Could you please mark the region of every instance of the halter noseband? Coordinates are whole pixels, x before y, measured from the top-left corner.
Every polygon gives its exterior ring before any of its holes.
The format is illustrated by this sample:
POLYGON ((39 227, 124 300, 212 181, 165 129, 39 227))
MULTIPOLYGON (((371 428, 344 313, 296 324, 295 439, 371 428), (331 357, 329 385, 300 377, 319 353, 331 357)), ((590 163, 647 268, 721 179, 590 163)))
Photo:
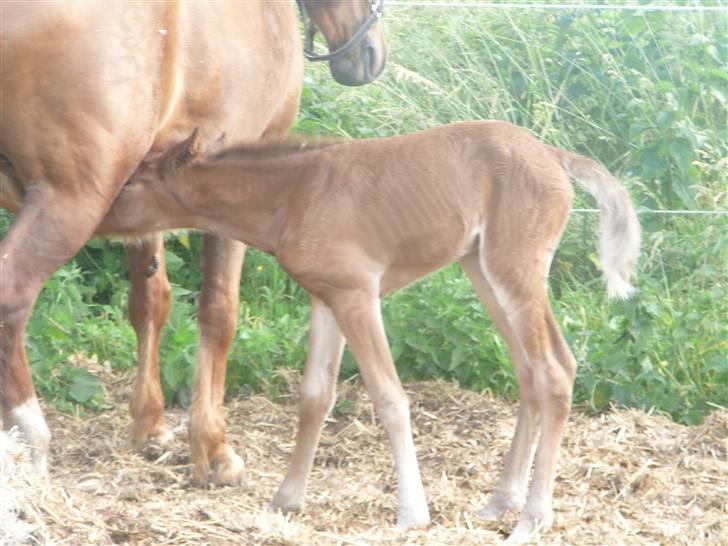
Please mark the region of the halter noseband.
POLYGON ((309 61, 328 61, 333 60, 347 53, 360 42, 371 28, 383 15, 383 0, 370 0, 370 6, 371 12, 366 20, 345 44, 329 54, 316 54, 314 51, 314 45, 313 41, 316 33, 316 27, 306 12, 303 0, 296 0, 301 12, 305 32, 304 55, 309 61))

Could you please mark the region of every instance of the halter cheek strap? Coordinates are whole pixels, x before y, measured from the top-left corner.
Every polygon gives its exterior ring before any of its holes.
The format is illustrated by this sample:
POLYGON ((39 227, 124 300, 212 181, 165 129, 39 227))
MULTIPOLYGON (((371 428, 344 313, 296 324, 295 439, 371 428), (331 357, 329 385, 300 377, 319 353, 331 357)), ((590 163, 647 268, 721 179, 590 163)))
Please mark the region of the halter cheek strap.
POLYGON ((370 0, 371 13, 365 21, 346 43, 334 51, 327 54, 316 54, 314 51, 314 45, 313 41, 317 30, 315 25, 306 12, 304 4, 302 0, 296 0, 301 12, 305 32, 304 55, 308 60, 313 62, 322 61, 330 61, 348 53, 351 49, 358 45, 372 27, 383 15, 383 0, 370 0))

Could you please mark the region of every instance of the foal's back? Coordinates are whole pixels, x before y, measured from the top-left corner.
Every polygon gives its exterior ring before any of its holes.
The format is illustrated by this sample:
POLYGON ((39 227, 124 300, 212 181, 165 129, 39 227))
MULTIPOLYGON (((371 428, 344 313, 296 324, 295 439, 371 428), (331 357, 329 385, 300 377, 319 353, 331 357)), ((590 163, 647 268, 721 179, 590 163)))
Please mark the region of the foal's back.
POLYGON ((362 266, 381 275, 381 293, 401 287, 428 273, 450 264, 472 251, 477 240, 486 230, 501 233, 517 230, 550 230, 558 238, 568 215, 571 197, 566 208, 560 205, 573 191, 564 171, 546 146, 526 131, 508 123, 496 121, 480 121, 451 124, 400 137, 347 142, 320 151, 317 161, 323 166, 319 176, 311 178, 290 208, 305 210, 305 214, 293 213, 289 229, 283 229, 284 246, 279 250, 278 259, 295 276, 311 277, 325 275, 328 282, 346 283, 357 275, 362 266))

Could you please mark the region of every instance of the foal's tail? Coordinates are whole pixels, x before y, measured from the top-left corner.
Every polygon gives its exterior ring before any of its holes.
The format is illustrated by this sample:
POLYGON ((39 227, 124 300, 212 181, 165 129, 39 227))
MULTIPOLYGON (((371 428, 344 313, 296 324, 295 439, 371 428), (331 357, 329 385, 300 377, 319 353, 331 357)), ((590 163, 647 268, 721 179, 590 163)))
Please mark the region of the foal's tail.
POLYGON ((640 251, 641 231, 639 222, 630 198, 624 186, 603 167, 596 162, 586 157, 549 146, 549 150, 559 161, 563 169, 574 178, 590 193, 594 196, 601 211, 600 232, 600 252, 602 267, 607 283, 609 297, 628 298, 634 290, 630 283, 640 251))

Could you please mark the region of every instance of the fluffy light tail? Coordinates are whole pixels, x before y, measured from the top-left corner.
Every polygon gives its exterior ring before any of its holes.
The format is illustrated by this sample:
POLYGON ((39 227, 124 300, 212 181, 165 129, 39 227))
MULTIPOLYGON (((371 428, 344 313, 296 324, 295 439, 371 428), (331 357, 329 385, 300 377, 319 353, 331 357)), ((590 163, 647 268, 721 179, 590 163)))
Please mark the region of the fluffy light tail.
POLYGON ((548 147, 558 159, 563 169, 583 186, 596 200, 601 212, 600 231, 600 256, 604 275, 606 279, 609 297, 628 298, 634 290, 630 282, 635 270, 636 262, 640 252, 641 228, 631 200, 624 186, 603 167, 589 158, 552 147, 548 147))

